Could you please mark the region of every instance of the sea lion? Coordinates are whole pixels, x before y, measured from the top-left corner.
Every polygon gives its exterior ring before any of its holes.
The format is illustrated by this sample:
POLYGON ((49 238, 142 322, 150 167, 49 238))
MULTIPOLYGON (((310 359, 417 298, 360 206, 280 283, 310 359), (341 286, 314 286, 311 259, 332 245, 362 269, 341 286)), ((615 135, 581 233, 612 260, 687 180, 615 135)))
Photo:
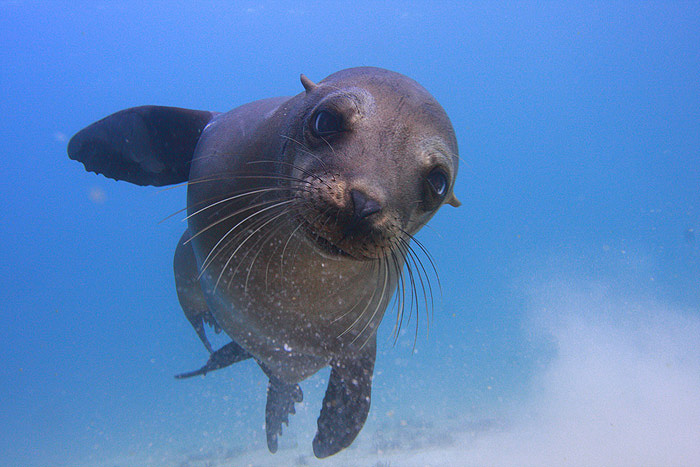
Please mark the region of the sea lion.
POLYGON ((460 205, 453 192, 458 165, 458 150, 454 130, 443 108, 422 86, 405 76, 379 68, 364 67, 341 70, 316 84, 301 74, 304 91, 293 97, 270 98, 246 104, 224 113, 153 106, 130 108, 111 115, 79 131, 68 143, 68 156, 83 163, 87 170, 140 185, 159 186, 187 182, 187 228, 176 249, 174 265, 178 296, 184 312, 211 355, 205 367, 180 377, 202 374, 252 356, 269 378, 265 424, 269 451, 276 452, 278 436, 303 394, 298 383, 330 364, 331 373, 313 442, 314 455, 323 459, 350 445, 364 424, 370 407, 371 386, 376 350, 376 330, 395 291, 423 279, 419 270, 404 279, 402 272, 407 261, 416 261, 411 246, 413 236, 443 204, 460 205), (233 342, 214 353, 204 331, 204 322, 224 330, 233 342))

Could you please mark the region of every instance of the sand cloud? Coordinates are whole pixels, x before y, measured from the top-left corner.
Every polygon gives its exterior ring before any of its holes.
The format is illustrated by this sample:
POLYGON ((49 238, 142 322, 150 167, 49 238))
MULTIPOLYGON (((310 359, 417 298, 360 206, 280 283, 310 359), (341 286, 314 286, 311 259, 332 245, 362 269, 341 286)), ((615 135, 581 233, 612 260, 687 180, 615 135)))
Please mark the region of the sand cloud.
POLYGON ((559 281, 541 288, 534 294, 531 324, 534 330, 549 336, 556 348, 556 356, 543 374, 537 377, 531 399, 510 430, 498 434, 488 441, 493 452, 501 452, 490 459, 492 464, 571 465, 698 465, 700 458, 700 320, 697 310, 680 310, 664 304, 628 296, 608 284, 573 284, 559 281))

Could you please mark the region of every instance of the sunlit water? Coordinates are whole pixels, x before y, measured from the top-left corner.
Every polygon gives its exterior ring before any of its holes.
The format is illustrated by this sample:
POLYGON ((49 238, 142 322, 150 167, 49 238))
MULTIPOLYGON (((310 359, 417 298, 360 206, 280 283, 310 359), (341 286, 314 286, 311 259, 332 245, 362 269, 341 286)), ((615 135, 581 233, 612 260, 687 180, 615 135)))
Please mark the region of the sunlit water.
POLYGON ((170 2, 76 3, 0 1, 0 127, 3 211, 1 228, 0 464, 10 466, 240 466, 244 465, 441 466, 464 465, 698 465, 700 461, 700 136, 700 7, 691 3, 516 6, 488 2, 466 7, 451 3, 304 3, 213 2, 178 6, 170 2), (178 382, 172 375, 201 366, 207 355, 179 309, 172 277, 172 253, 185 225, 176 219, 158 222, 184 206, 185 191, 141 188, 87 173, 64 153, 68 138, 82 127, 116 110, 146 103, 223 111, 254 99, 300 93, 299 72, 317 81, 340 68, 373 64, 407 74, 425 86, 444 106, 456 128, 462 157, 456 191, 464 206, 444 208, 419 236, 438 264, 442 289, 429 329, 422 313, 415 350, 412 327, 393 345, 390 318, 381 330, 371 410, 367 424, 352 447, 322 462, 313 458, 311 444, 329 372, 322 372, 302 384, 306 398, 282 435, 278 454, 267 453, 263 428, 266 378, 251 361, 199 378, 178 382))

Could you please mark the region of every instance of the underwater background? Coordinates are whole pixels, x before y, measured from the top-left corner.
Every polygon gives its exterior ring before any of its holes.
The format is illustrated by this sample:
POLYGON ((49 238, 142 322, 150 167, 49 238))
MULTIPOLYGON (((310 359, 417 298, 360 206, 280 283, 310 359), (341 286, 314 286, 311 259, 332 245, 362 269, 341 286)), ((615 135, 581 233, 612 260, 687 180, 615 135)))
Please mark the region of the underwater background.
POLYGON ((699 2, 222 2, 0 1, 0 198, 3 210, 0 226, 0 466, 218 466, 687 465, 700 465, 700 6, 699 2), (456 209, 446 205, 418 236, 437 264, 442 292, 429 324, 421 309, 414 349, 415 314, 394 346, 390 309, 380 331, 371 411, 364 429, 351 447, 325 461, 314 459, 311 446, 329 371, 302 382, 305 398, 282 435, 278 454, 267 453, 263 425, 267 377, 250 361, 193 380, 175 380, 172 375, 200 367, 208 356, 179 308, 173 280, 172 255, 185 225, 177 217, 159 222, 185 206, 185 188, 143 188, 92 174, 66 156, 69 137, 90 123, 125 107, 153 104, 222 111, 256 99, 300 93, 299 73, 317 81, 340 69, 364 65, 380 66, 408 75, 428 89, 449 113, 458 137, 461 161, 455 192, 464 205, 456 209))

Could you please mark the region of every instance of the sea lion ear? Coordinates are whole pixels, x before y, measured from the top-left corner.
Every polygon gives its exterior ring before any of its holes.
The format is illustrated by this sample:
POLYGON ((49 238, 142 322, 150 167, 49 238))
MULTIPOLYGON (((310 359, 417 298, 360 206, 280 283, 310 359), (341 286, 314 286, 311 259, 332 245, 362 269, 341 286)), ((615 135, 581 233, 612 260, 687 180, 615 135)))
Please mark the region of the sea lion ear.
POLYGON ((456 208, 456 207, 460 207, 462 204, 453 193, 452 195, 448 202, 446 203, 448 204, 456 208))
POLYGON ((301 82, 307 93, 310 92, 317 87, 317 84, 312 81, 307 77, 303 74, 301 74, 300 77, 301 82))

